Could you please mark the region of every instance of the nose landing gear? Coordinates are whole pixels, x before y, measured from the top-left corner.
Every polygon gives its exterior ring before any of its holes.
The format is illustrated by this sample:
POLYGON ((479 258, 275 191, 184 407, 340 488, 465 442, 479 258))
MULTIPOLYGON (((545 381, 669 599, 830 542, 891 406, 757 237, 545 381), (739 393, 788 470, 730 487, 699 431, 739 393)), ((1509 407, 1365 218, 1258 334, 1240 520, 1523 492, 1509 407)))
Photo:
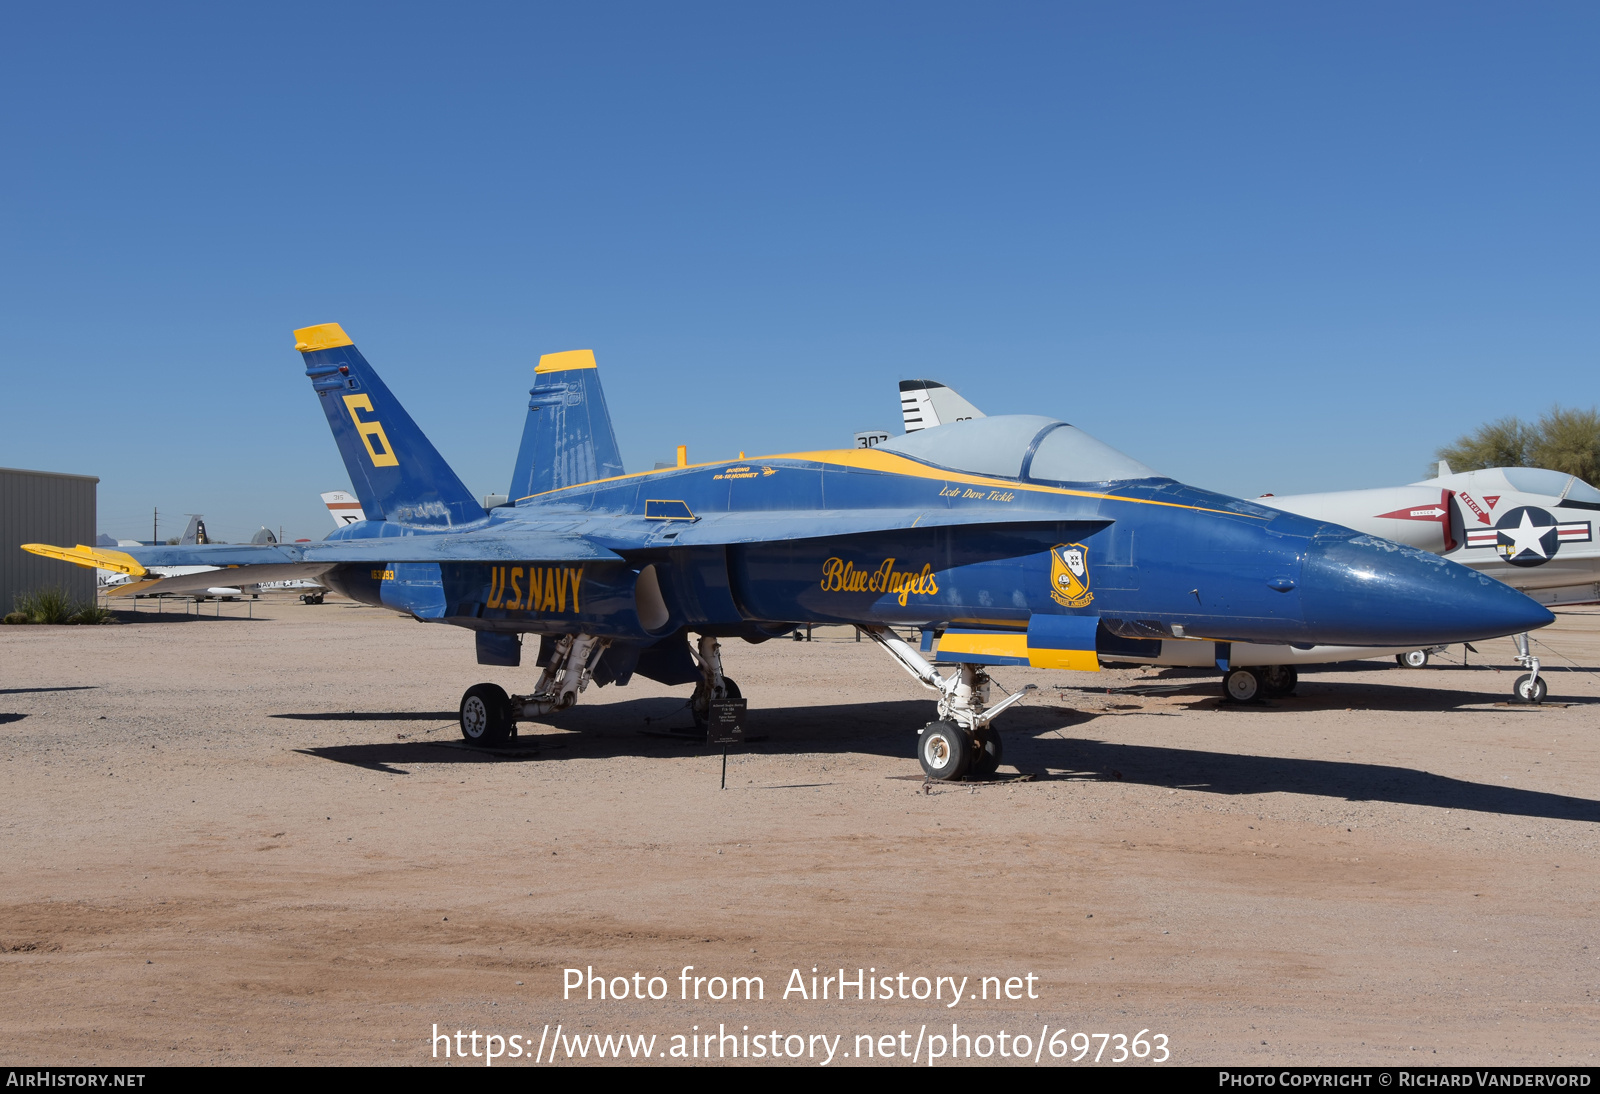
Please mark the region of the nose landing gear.
POLYGON ((990 679, 982 666, 962 663, 953 675, 944 676, 916 650, 885 626, 862 626, 858 629, 878 644, 924 686, 939 693, 937 708, 939 719, 919 730, 918 759, 929 778, 948 782, 969 775, 986 778, 997 772, 1003 756, 1002 740, 990 723, 1003 711, 1019 701, 1038 686, 1029 684, 993 706, 988 706, 990 679))
POLYGON ((1547 696, 1547 684, 1540 674, 1540 663, 1538 657, 1530 653, 1529 636, 1525 633, 1513 636, 1518 652, 1515 658, 1519 665, 1530 670, 1528 674, 1518 677, 1513 686, 1514 697, 1523 702, 1535 704, 1542 703, 1547 696))

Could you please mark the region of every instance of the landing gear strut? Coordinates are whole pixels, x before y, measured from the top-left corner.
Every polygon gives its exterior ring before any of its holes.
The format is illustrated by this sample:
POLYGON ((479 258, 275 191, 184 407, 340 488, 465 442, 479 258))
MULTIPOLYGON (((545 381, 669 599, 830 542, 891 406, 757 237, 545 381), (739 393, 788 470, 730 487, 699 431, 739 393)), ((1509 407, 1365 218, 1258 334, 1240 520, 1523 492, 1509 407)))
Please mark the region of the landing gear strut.
POLYGON ((705 728, 709 721, 709 707, 712 700, 742 698, 741 692, 733 679, 723 675, 719 640, 714 636, 702 635, 698 637, 697 650, 702 679, 698 682, 690 700, 690 710, 698 728, 705 728))
POLYGON ((918 759, 929 778, 946 781, 970 774, 985 777, 993 775, 1000 765, 1002 754, 1001 738, 989 724, 1003 711, 1037 688, 1031 683, 993 706, 988 706, 990 678, 980 665, 961 664, 953 675, 943 676, 920 653, 885 626, 862 626, 858 629, 885 649, 909 673, 928 688, 939 693, 937 708, 939 719, 919 730, 918 759))
POLYGON ((472 744, 493 745, 502 744, 514 734, 516 723, 570 708, 587 687, 598 662, 611 640, 588 635, 569 635, 560 638, 532 693, 528 695, 508 695, 495 684, 480 684, 468 689, 462 698, 460 720, 463 738, 472 744))
POLYGON ((1529 673, 1518 677, 1513 686, 1514 696, 1521 701, 1534 704, 1542 703, 1547 695, 1547 684, 1540 674, 1540 663, 1538 657, 1530 653, 1529 636, 1525 633, 1512 636, 1518 651, 1516 660, 1520 666, 1529 669, 1529 673))

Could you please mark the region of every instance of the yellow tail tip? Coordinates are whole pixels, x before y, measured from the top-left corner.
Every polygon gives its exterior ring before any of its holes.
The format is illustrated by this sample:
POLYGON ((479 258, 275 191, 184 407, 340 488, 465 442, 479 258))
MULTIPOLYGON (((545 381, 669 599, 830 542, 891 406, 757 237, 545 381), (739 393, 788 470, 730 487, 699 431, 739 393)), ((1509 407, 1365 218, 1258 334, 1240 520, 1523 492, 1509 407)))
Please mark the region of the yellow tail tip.
POLYGON ((593 369, 597 367, 593 350, 583 349, 542 355, 535 369, 536 374, 579 369, 593 369))
POLYGON ((354 344, 338 323, 326 323, 297 329, 293 332, 296 340, 295 350, 302 353, 354 344))

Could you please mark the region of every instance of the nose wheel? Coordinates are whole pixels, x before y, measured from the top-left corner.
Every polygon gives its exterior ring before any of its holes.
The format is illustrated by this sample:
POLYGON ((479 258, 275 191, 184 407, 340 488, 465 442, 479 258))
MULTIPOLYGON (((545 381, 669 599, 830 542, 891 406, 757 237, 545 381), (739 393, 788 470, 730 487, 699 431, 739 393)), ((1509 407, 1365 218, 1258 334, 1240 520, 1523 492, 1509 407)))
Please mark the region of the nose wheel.
POLYGON ((1528 674, 1522 675, 1513 683, 1513 696, 1519 701, 1534 704, 1542 703, 1547 695, 1547 684, 1541 675, 1539 658, 1531 653, 1528 634, 1524 633, 1513 636, 1518 651, 1516 658, 1519 665, 1530 670, 1528 674))
POLYGON ((917 751, 919 762, 928 778, 941 781, 951 781, 963 778, 990 779, 997 773, 1003 758, 1002 739, 996 730, 986 725, 975 737, 954 722, 942 720, 930 723, 919 732, 917 751))
POLYGON ((966 733, 952 721, 936 721, 926 725, 919 735, 917 751, 919 761, 928 778, 943 781, 959 779, 966 773, 972 760, 973 746, 966 733))

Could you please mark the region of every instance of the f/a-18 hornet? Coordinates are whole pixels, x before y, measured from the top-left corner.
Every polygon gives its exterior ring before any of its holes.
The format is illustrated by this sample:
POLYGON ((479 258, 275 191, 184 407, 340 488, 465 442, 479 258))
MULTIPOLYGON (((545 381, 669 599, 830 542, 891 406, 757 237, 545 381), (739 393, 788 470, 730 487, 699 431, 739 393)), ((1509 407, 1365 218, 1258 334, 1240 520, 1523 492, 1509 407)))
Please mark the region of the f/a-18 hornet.
MULTIPOLYGON (((931 778, 990 774, 1001 760, 994 718, 1026 692, 990 705, 989 666, 1014 665, 1093 671, 1108 659, 1163 641, 1201 642, 1224 672, 1234 643, 1412 647, 1485 639, 1542 627, 1554 616, 1521 592, 1422 550, 1173 481, 1063 422, 1037 415, 990 416, 922 430, 871 449, 816 451, 686 466, 625 475, 590 351, 541 357, 507 505, 486 510, 459 480, 337 323, 295 331, 309 380, 327 416, 365 518, 316 543, 95 549, 27 545, 31 551, 140 576, 155 565, 237 566, 239 582, 313 577, 351 598, 474 631, 479 664, 518 667, 525 635, 537 635, 539 679, 528 694, 509 694, 490 682, 469 688, 459 706, 464 737, 486 745, 504 741, 519 723, 571 707, 590 683, 625 685, 633 675, 696 687, 690 704, 699 716, 738 689, 722 672, 720 639, 765 641, 805 624, 854 624, 936 695, 938 717, 919 732, 916 755, 931 778), (920 650, 892 628, 921 630, 920 650), (955 670, 942 674, 926 653, 955 670)), ((144 582, 181 592, 184 580, 216 581, 211 575, 144 582)))

